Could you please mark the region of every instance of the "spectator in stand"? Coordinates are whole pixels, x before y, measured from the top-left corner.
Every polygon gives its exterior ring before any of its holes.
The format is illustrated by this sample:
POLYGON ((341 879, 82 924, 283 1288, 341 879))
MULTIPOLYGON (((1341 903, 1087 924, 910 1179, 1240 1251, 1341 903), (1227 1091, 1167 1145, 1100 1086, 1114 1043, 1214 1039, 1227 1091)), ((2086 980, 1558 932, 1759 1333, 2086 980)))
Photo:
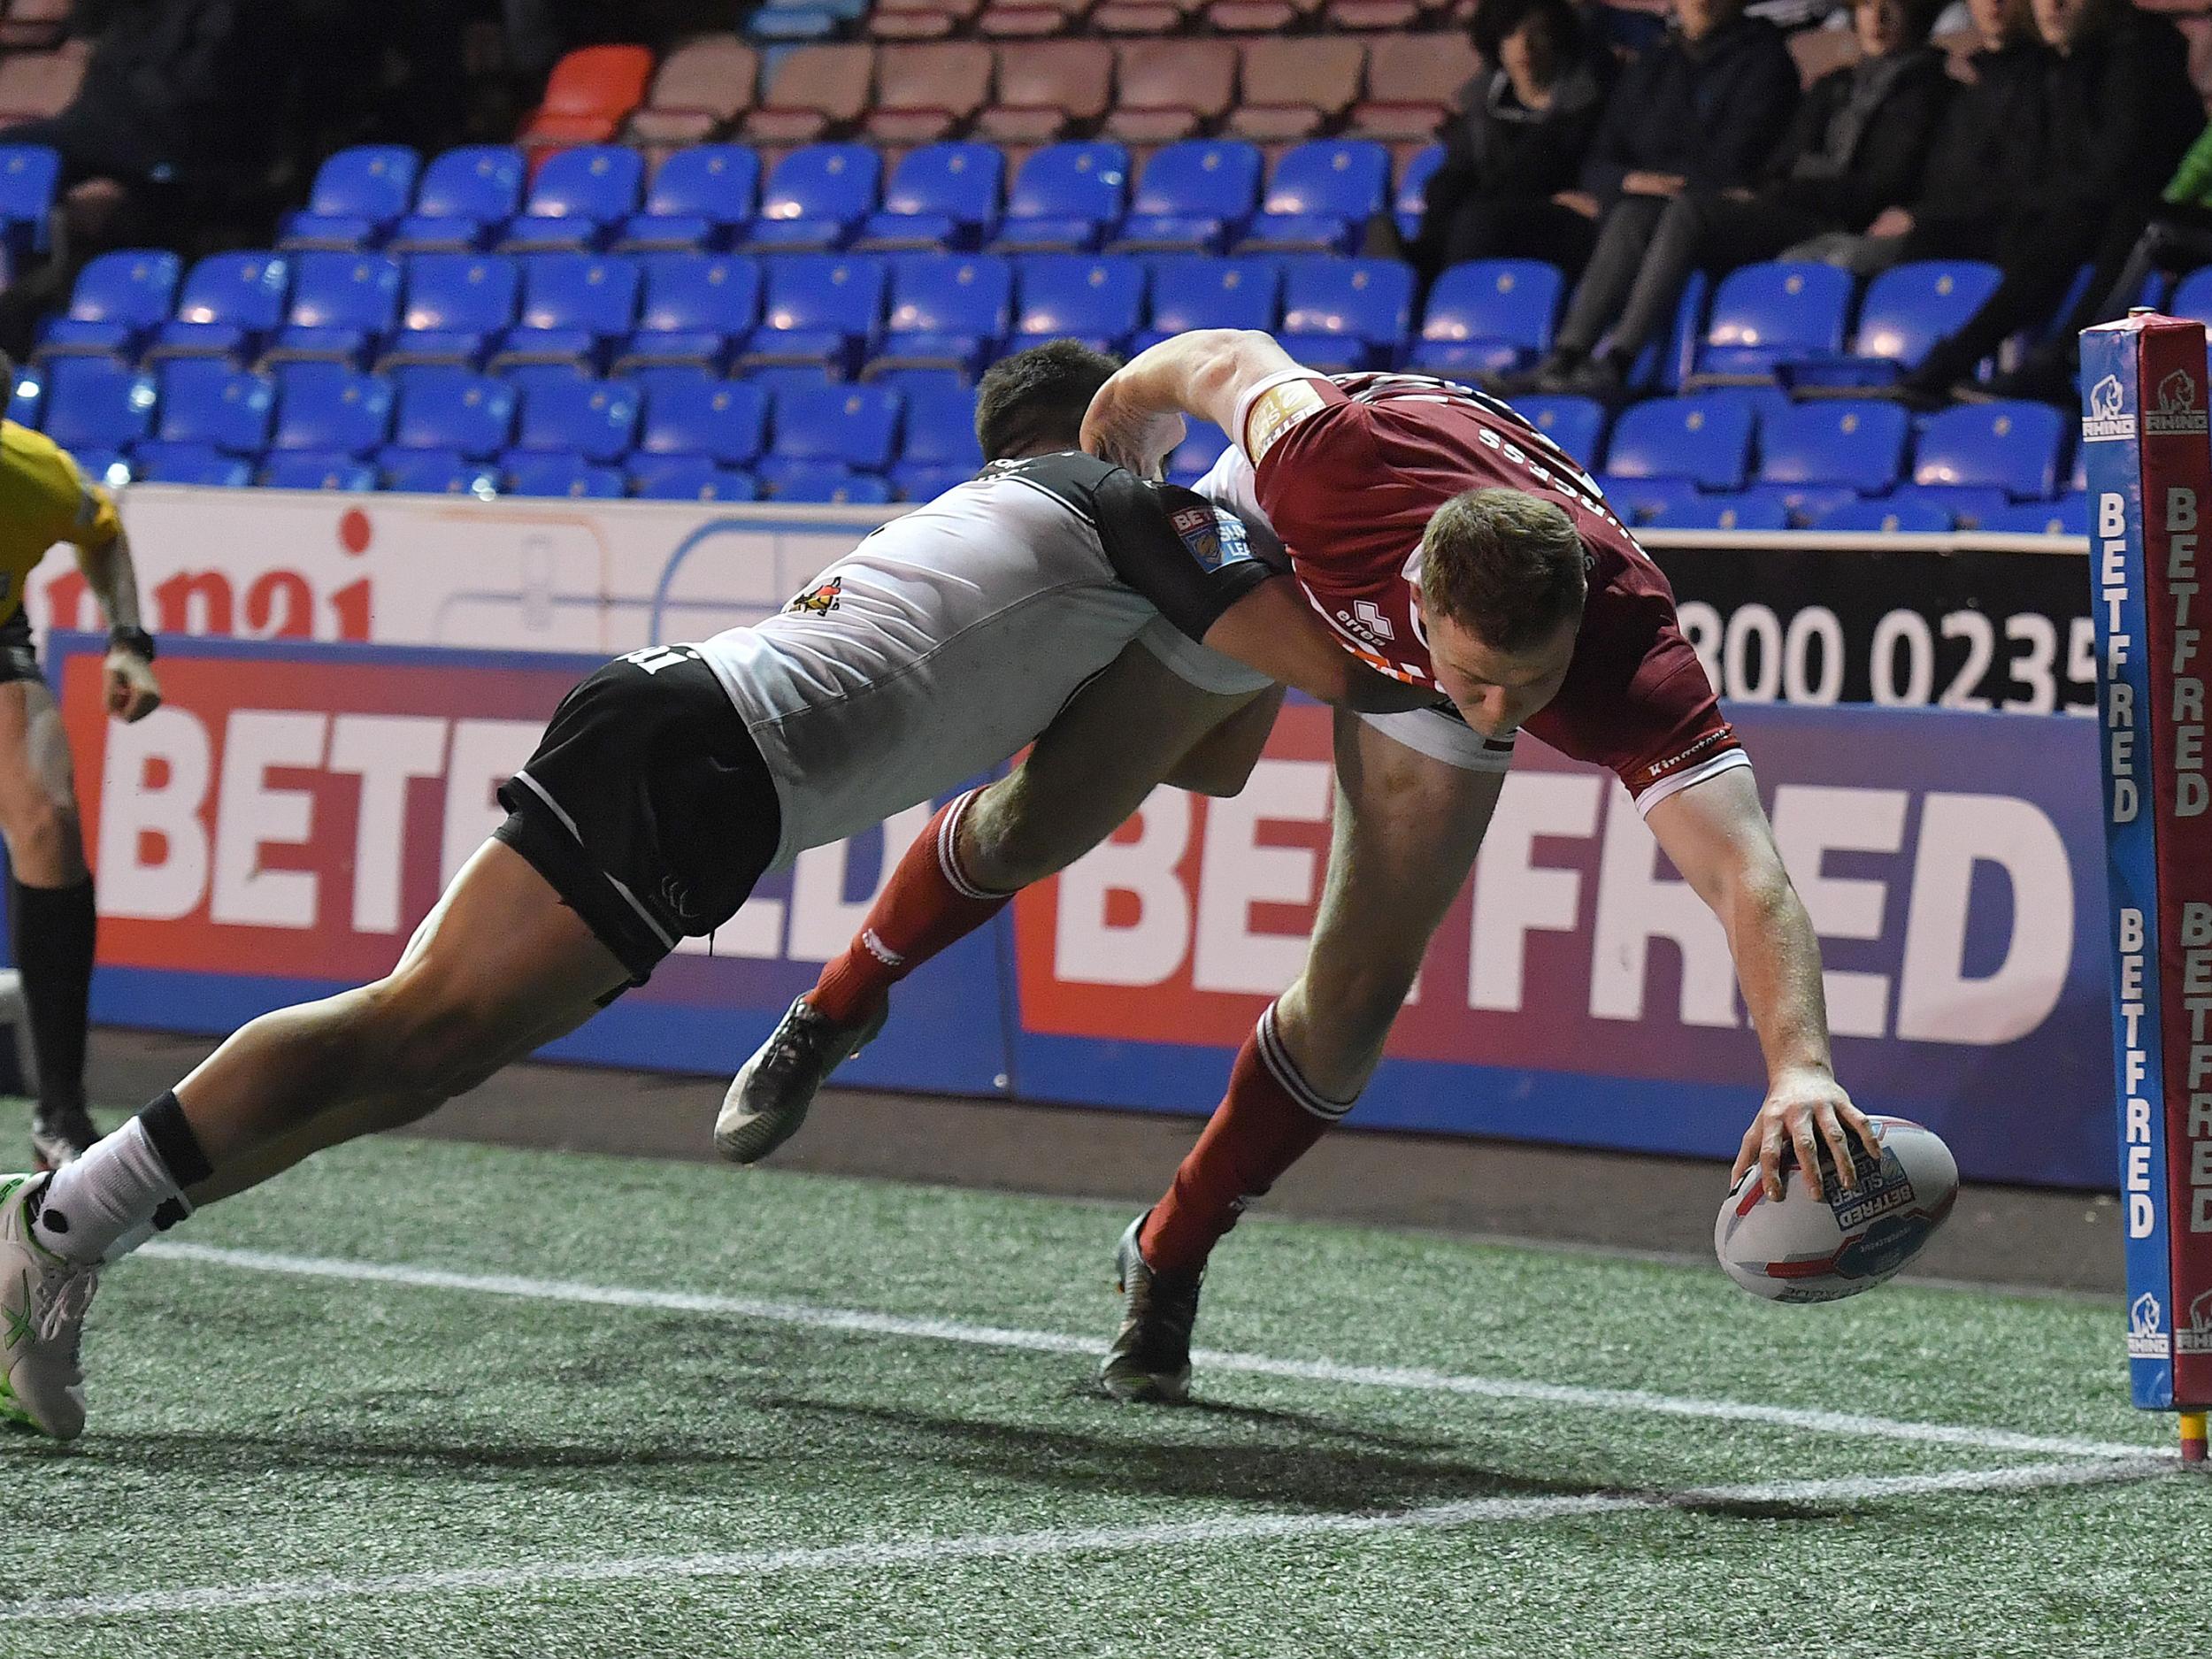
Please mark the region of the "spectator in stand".
POLYGON ((2075 360, 2074 336, 2090 321, 2123 270, 2157 205, 2161 182, 2171 177, 2204 120, 2204 108, 2189 79, 2185 42, 2169 19, 2139 12, 2123 0, 2030 0, 2043 46, 2041 168, 2029 197, 1993 227, 1984 220, 1967 235, 1939 221, 1916 220, 1903 239, 1908 258, 1993 257, 2005 274, 2000 287, 1959 332, 1939 341, 1924 360, 1899 383, 1900 395, 1914 403, 1939 404, 1951 397, 2067 396, 2075 360), (2042 325, 2064 301, 2085 262, 2093 274, 2044 351, 2032 354, 2020 370, 1985 385, 1971 380, 1975 366, 2016 331, 2042 325))
POLYGON ((1798 75, 1781 33, 1770 22, 1744 16, 1744 0, 1674 0, 1674 24, 1665 40, 1630 65, 1610 95, 1578 191, 1561 199, 1598 227, 1594 251, 1571 302, 1552 355, 1532 373, 1510 378, 1509 389, 1603 389, 1612 370, 1590 357, 1603 334, 1620 313, 1670 205, 1688 192, 1716 194, 1754 184, 1792 117, 1801 94, 1798 75))
POLYGON ((1607 398, 1619 397, 1637 355, 1670 328, 1689 274, 1701 268, 1717 273, 1764 259, 1822 232, 1862 230, 1884 209, 1909 197, 1952 88, 1941 53, 1925 43, 1933 12, 1926 0, 1855 0, 1851 16, 1862 58, 1824 76, 1807 95, 1756 188, 1688 188, 1666 204, 1622 311, 1600 351, 1557 369, 1548 385, 1607 398))
POLYGON ((1439 129, 1446 159, 1427 185, 1421 233, 1406 251, 1426 283, 1452 265, 1490 257, 1545 259, 1576 273, 1586 264, 1596 237, 1593 219, 1570 199, 1601 119, 1614 59, 1591 38, 1571 0, 1481 0, 1470 29, 1476 47, 1488 65, 1463 88, 1456 110, 1439 129))

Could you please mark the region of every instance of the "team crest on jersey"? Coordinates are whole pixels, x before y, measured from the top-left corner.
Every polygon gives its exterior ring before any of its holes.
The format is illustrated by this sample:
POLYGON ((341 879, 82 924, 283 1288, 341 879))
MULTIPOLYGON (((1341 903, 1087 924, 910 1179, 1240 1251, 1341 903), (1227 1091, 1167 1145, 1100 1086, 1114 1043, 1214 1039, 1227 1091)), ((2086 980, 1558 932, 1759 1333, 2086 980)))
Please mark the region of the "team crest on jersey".
POLYGON ((841 577, 834 577, 802 594, 790 602, 786 608, 787 613, 821 616, 837 610, 841 599, 841 577))

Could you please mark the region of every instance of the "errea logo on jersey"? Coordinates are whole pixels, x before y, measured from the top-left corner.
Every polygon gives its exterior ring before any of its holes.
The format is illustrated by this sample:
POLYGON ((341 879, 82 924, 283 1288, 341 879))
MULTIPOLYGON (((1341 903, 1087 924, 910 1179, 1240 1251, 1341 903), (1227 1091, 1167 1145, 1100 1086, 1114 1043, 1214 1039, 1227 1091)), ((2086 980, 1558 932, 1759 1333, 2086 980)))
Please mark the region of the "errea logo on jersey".
POLYGON ((2176 368, 2158 382, 2154 393, 2154 407, 2144 412, 2143 427, 2146 436, 2204 434, 2208 432, 2207 411, 2200 405, 2197 383, 2185 370, 2176 368))

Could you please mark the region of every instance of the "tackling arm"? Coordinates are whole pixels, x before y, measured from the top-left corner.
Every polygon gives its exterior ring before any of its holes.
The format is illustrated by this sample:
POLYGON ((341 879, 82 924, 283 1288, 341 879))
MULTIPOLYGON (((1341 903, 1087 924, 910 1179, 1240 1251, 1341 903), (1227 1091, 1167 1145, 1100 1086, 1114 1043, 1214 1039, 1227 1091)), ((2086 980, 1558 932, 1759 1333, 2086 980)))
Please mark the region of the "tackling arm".
POLYGON ((1182 440, 1185 414, 1211 420, 1240 442, 1233 428, 1237 404, 1244 392, 1271 376, 1300 367, 1270 335, 1256 331, 1211 329, 1185 333, 1146 349, 1110 377, 1094 396, 1082 425, 1081 445, 1087 452, 1118 463, 1145 477, 1156 476, 1159 462, 1182 440))

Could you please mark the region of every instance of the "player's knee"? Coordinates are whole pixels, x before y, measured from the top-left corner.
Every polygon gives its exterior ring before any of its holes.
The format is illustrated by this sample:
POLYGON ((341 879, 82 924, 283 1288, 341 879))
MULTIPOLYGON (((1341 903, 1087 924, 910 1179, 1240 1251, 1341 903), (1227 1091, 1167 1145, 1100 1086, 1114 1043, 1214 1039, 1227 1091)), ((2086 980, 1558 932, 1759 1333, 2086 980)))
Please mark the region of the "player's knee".
POLYGON ((982 792, 964 816, 958 853, 964 873, 972 882, 998 892, 1014 891, 1056 873, 1084 849, 1069 851, 1048 818, 1031 810, 1033 799, 1015 774, 982 792))
POLYGON ((11 863, 19 879, 29 878, 41 886, 82 878, 83 863, 79 826, 75 814, 42 794, 35 793, 11 803, 0 819, 0 834, 4 834, 11 863))

